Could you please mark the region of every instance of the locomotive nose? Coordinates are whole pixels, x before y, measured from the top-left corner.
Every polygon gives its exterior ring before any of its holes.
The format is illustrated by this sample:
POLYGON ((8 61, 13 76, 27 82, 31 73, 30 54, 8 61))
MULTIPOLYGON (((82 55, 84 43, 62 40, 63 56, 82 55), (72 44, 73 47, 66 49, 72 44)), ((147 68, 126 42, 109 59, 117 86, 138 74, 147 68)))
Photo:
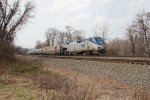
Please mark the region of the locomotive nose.
POLYGON ((98 52, 103 53, 105 53, 105 48, 98 47, 98 52))
POLYGON ((98 52, 101 52, 101 47, 98 47, 98 52))

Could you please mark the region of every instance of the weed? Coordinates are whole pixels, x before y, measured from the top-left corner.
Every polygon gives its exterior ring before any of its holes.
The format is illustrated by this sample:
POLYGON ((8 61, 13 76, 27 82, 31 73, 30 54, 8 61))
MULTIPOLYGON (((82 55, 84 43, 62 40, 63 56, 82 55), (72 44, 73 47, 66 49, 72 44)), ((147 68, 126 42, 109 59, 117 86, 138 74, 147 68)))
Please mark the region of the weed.
POLYGON ((66 80, 66 78, 61 76, 57 73, 52 73, 48 72, 50 73, 42 73, 39 75, 35 76, 34 75, 32 79, 34 83, 38 85, 42 92, 42 90, 46 90, 44 91, 52 90, 57 90, 57 91, 61 89, 63 87, 64 83, 66 80))
POLYGON ((1 79, 0 77, 0 84, 7 85, 15 84, 15 80, 11 79, 1 79))
POLYGON ((39 69, 35 66, 29 65, 16 65, 12 67, 11 72, 18 75, 29 74, 33 74, 37 72, 38 70, 39 69))

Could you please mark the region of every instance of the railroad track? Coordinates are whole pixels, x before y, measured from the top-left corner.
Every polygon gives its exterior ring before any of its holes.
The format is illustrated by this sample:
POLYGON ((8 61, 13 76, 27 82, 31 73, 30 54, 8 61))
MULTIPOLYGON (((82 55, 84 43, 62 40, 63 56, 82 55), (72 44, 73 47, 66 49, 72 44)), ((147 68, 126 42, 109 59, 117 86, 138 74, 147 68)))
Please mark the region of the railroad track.
POLYGON ((91 56, 62 56, 48 55, 37 55, 35 56, 42 57, 51 58, 66 59, 82 60, 93 61, 109 62, 122 63, 138 64, 145 65, 150 65, 150 59, 127 59, 127 57, 120 57, 122 58, 116 57, 97 57, 93 56, 95 57, 91 56))

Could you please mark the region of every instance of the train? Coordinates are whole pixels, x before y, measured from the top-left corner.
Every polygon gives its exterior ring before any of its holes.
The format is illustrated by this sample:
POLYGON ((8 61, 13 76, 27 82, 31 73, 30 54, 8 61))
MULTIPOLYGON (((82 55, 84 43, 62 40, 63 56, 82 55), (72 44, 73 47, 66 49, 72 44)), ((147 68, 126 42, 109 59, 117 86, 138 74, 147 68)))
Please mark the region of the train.
POLYGON ((86 39, 85 39, 81 41, 80 39, 80 41, 66 42, 59 46, 50 46, 38 49, 29 50, 27 53, 29 55, 51 55, 49 54, 58 55, 76 55, 80 54, 87 55, 97 55, 104 54, 106 51, 105 43, 105 39, 104 39, 100 37, 91 37, 86 39))

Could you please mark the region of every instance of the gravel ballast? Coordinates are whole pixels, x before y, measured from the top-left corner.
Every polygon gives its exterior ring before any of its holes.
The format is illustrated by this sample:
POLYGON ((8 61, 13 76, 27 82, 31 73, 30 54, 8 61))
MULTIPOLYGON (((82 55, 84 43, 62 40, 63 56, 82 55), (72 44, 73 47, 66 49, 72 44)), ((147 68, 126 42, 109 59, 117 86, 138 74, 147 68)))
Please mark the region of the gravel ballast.
POLYGON ((108 77, 109 77, 114 80, 119 81, 121 83, 130 84, 128 85, 136 86, 142 88, 149 88, 150 86, 150 65, 141 65, 135 64, 117 63, 108 62, 92 61, 85 61, 66 59, 47 58, 42 58, 42 62, 46 64, 50 67, 56 68, 60 68, 75 71, 77 71, 86 74, 98 75, 96 76, 102 75, 108 77))

